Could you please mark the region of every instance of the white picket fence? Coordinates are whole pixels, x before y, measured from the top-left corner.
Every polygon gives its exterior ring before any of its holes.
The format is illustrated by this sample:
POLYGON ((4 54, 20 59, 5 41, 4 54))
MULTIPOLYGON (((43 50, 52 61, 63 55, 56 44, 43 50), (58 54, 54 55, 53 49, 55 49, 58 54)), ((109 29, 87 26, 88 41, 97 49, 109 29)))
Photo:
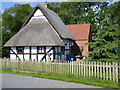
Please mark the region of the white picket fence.
POLYGON ((114 62, 95 62, 79 61, 80 62, 74 61, 61 63, 49 62, 41 62, 25 61, 20 61, 6 60, 2 60, 4 59, 1 60, 2 64, 2 68, 8 68, 15 71, 20 71, 29 72, 34 73, 32 72, 46 73, 50 73, 66 75, 68 74, 80 77, 88 77, 97 78, 105 80, 111 80, 115 82, 118 82, 118 76, 120 75, 118 75, 120 71, 120 63, 114 62))

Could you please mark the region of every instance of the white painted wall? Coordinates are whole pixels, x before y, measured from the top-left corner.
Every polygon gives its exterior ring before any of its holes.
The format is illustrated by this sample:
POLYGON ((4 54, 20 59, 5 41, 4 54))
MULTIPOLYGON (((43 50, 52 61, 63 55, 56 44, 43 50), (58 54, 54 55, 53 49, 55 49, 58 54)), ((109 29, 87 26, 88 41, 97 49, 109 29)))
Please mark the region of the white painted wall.
POLYGON ((10 60, 16 60, 16 55, 14 54, 10 54, 10 60))
POLYGON ((46 47, 46 52, 47 52, 53 47, 46 47))
MULTIPOLYGON (((12 50, 16 53, 18 53, 16 51, 16 47, 11 47, 12 50)), ((11 51, 10 49, 10 53, 14 53, 11 51)))
POLYGON ((30 51, 29 47, 24 47, 24 53, 30 53, 30 51))
POLYGON ((47 21, 48 22, 47 18, 44 16, 40 9, 37 9, 33 16, 30 20, 29 22, 30 22, 34 19, 43 19, 47 21))
POLYGON ((32 17, 29 22, 30 22, 35 19, 43 19, 48 22, 48 21, 45 16, 41 16, 39 17, 32 17))
POLYGON ((33 62, 35 58, 35 62, 37 60, 37 56, 35 55, 31 55, 31 58, 33 62))
MULTIPOLYGON (((63 54, 61 58, 60 59, 60 55, 55 55, 55 60, 66 60, 66 57, 65 57, 66 54, 70 54, 69 53, 68 51, 65 51, 65 54, 64 56, 63 54)), ((31 47, 31 52, 32 54, 36 54, 37 52, 37 47, 31 47)), ((24 54, 24 57, 25 61, 29 61, 30 59, 30 58, 29 54, 24 54)), ((24 53, 30 53, 30 51, 29 47, 24 47, 24 53)), ((10 57, 11 60, 16 60, 16 55, 15 54, 11 54, 10 57)), ((56 53, 61 52, 61 47, 55 47, 55 49, 56 53)), ((37 60, 37 55, 31 55, 32 62, 33 60, 34 62, 34 58, 36 62, 37 60)), ((43 58, 44 54, 38 54, 38 61, 39 61, 43 58)), ((52 60, 53 60, 53 50, 52 50, 48 53, 52 54, 50 57, 51 59, 52 60)), ((19 59, 23 60, 23 54, 16 54, 21 58, 19 59)), ((53 47, 46 47, 46 52, 47 52, 53 47)), ((14 50, 15 53, 16 51, 16 47, 14 47, 10 48, 14 50)), ((46 55, 46 59, 48 59, 49 57, 48 55, 46 55)), ((45 60, 45 59, 43 60, 44 62, 45 60)), ((12 52, 11 51, 11 53, 12 53, 12 52)), ((18 58, 17 59, 18 61, 18 58)))
MULTIPOLYGON (((53 61, 53 49, 48 53, 51 54, 52 54, 50 57, 47 55, 46 56, 47 61, 48 59, 51 58, 51 61, 53 61)), ((46 47, 46 52, 47 52, 53 47, 46 47)))
POLYGON ((30 59, 30 55, 28 54, 24 54, 24 57, 25 61, 29 61, 30 59))
MULTIPOLYGON (((43 58, 44 54, 38 54, 38 61, 39 61, 43 58)), ((45 60, 44 58, 43 60, 45 60)))
POLYGON ((35 13, 34 14, 35 17, 42 16, 43 16, 43 14, 40 9, 37 9, 35 13))
POLYGON ((37 47, 31 47, 31 53, 37 53, 37 47))
POLYGON ((50 56, 51 60, 52 62, 53 60, 53 54, 50 56))
POLYGON ((23 60, 23 54, 16 54, 18 55, 17 60, 20 58, 22 62, 23 60), (18 59, 18 57, 19 57, 19 58, 18 59))
MULTIPOLYGON (((10 50, 11 51, 9 52, 13 54, 10 54, 10 60, 16 60, 16 55, 10 50)), ((11 47, 11 48, 16 54, 16 47, 11 47)))

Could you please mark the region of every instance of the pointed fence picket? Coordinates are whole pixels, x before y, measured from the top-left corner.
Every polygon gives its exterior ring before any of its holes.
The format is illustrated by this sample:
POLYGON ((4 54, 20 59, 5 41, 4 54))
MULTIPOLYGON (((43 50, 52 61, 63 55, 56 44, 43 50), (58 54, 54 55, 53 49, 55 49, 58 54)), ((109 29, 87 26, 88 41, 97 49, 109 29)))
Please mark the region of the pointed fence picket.
POLYGON ((60 63, 54 62, 43 62, 27 61, 10 60, 6 59, 0 59, 0 60, 2 63, 2 69, 7 68, 14 71, 21 71, 28 72, 28 71, 32 73, 34 72, 35 74, 35 72, 40 73, 49 73, 58 74, 69 75, 73 75, 79 77, 92 77, 105 80, 111 80, 117 82, 118 82, 118 77, 120 70, 120 63, 116 62, 90 62, 86 61, 88 62, 82 61, 69 61, 62 63, 64 62, 58 62, 60 63))

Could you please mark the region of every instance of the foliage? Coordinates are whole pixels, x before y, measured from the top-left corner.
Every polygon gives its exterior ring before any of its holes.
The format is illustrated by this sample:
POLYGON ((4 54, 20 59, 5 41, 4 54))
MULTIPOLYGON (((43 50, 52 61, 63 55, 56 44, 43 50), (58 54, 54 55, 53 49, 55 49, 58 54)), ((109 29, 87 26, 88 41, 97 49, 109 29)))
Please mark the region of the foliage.
POLYGON ((115 3, 109 6, 108 7, 108 3, 104 2, 69 2, 63 2, 59 3, 49 3, 49 8, 56 12, 58 14, 65 24, 76 24, 91 23, 92 41, 94 41, 89 43, 89 44, 91 48, 94 50, 90 52, 89 55, 92 58, 97 58, 95 59, 104 58, 114 59, 119 60, 117 59, 118 57, 118 27, 120 19, 119 14, 119 9, 120 3, 118 2, 115 3))
MULTIPOLYGON (((15 4, 14 6, 5 10, 2 15, 2 37, 3 35, 2 39, 3 43, 2 41, 2 46, 15 34, 19 31, 25 21, 32 10, 32 9, 29 4, 15 4)), ((2 57, 9 57, 8 54, 9 56, 8 48, 4 48, 3 46, 2 53, 2 57)))
MULTIPOLYGON (((118 40, 120 40, 118 36, 118 26, 120 23, 120 16, 119 18, 120 10, 120 2, 117 2, 109 6, 107 2, 54 2, 52 3, 53 2, 49 3, 49 7, 47 7, 57 13, 65 24, 76 24, 91 23, 91 27, 92 37, 93 42, 89 43, 90 47, 94 50, 89 53, 91 57, 96 59, 101 58, 117 59, 118 51, 118 40)), ((15 33, 19 31, 25 21, 32 10, 32 9, 29 4, 15 4, 14 6, 10 8, 5 10, 2 15, 2 22, 3 40, 2 45, 4 45, 15 33)), ((8 55, 5 48, 3 48, 3 57, 7 55, 8 55)))
MULTIPOLYGON (((98 26, 98 30, 96 34, 95 35, 94 42, 89 43, 89 44, 91 47, 92 49, 93 47, 93 51, 89 52, 89 55, 93 58, 106 58, 118 60, 118 42, 119 38, 118 31, 118 24, 119 26, 117 19, 118 21, 118 14, 117 16, 114 12, 113 14, 113 10, 110 9, 117 7, 116 6, 118 5, 111 5, 109 9, 105 11, 105 15, 106 14, 104 18, 100 23, 98 26)), ((114 4, 118 4, 120 3, 116 3, 114 4)))
POLYGON ((97 29, 96 28, 96 23, 98 23, 101 19, 100 17, 99 20, 96 20, 98 15, 103 12, 104 12, 105 8, 106 10, 107 8, 108 3, 104 2, 63 2, 59 3, 53 2, 55 3, 49 3, 49 9, 50 9, 57 13, 65 24, 80 24, 87 23, 91 23, 91 29, 93 33, 92 33, 94 36, 94 32, 95 33, 97 29), (95 7, 94 9, 93 11, 93 7, 95 7))
POLYGON ((12 7, 8 9, 6 9, 2 15, 2 20, 3 18, 2 25, 5 29, 6 30, 10 30, 11 32, 15 32, 15 33, 19 31, 25 21, 30 13, 32 9, 29 4, 15 4, 14 7, 12 7))

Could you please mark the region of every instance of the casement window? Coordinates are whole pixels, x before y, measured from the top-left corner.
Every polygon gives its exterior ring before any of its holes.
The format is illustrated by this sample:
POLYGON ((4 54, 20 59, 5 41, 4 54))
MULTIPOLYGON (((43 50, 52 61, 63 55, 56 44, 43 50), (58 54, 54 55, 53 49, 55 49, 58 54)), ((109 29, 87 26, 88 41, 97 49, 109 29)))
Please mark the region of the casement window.
POLYGON ((45 47, 38 47, 37 49, 37 53, 45 53, 45 47))
POLYGON ((22 47, 16 47, 16 50, 17 54, 23 54, 24 52, 24 48, 22 47))

